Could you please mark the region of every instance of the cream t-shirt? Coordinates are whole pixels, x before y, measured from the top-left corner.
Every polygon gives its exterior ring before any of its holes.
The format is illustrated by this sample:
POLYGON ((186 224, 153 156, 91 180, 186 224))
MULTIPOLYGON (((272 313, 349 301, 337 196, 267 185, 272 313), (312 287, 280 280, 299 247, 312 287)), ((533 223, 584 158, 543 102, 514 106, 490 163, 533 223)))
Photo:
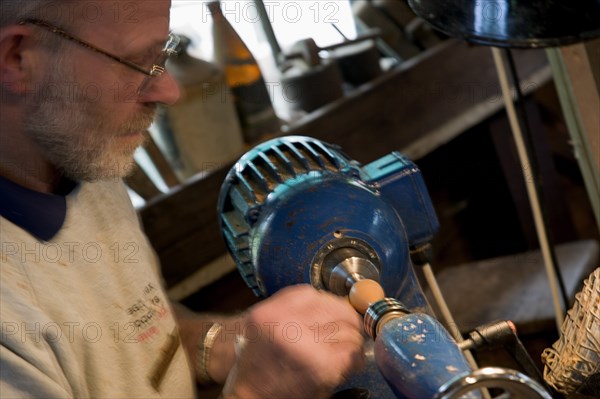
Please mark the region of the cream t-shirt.
POLYGON ((0 217, 0 323, 0 397, 79 398, 190 398, 195 396, 193 376, 182 347, 171 307, 162 286, 157 259, 142 231, 124 185, 120 180, 83 183, 67 196, 67 213, 62 229, 49 241, 45 243, 6 219, 0 217))

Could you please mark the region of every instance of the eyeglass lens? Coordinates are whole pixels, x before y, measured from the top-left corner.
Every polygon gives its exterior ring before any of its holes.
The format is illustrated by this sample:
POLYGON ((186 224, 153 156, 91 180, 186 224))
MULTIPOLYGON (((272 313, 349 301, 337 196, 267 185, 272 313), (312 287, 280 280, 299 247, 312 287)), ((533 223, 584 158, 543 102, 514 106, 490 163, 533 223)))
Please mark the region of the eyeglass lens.
POLYGON ((177 54, 177 48, 181 39, 178 36, 173 34, 169 34, 169 37, 160 55, 155 61, 152 66, 148 76, 144 79, 138 89, 138 94, 144 91, 150 83, 152 78, 159 77, 165 70, 165 65, 168 58, 177 54))

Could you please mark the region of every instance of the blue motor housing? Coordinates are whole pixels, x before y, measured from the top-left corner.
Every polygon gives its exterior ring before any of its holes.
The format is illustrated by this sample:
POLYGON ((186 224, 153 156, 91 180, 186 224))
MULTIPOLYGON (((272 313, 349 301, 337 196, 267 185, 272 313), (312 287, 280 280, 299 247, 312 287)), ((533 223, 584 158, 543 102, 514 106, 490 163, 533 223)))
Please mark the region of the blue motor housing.
POLYGON ((230 171, 222 187, 218 204, 222 234, 243 278, 256 295, 267 296, 288 285, 309 283, 320 289, 340 282, 332 277, 336 272, 335 266, 343 263, 355 272, 378 280, 389 296, 402 297, 405 304, 411 308, 426 307, 412 269, 409 249, 427 243, 438 229, 438 222, 420 172, 414 164, 396 151, 363 167, 342 153, 339 148, 309 137, 289 136, 272 140, 259 145, 243 156, 230 171))

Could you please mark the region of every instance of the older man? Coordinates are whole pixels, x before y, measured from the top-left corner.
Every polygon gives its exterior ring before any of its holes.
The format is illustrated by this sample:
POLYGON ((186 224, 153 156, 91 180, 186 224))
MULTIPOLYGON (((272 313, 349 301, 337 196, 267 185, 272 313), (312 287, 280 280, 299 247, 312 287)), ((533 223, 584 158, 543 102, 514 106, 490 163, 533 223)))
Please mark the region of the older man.
POLYGON ((302 286, 288 288, 237 317, 198 315, 170 304, 163 290, 157 262, 141 230, 121 179, 131 167, 133 150, 141 145, 158 103, 171 104, 179 97, 176 84, 164 69, 164 62, 177 39, 169 36, 169 0, 110 1, 4 0, 0 3, 0 243, 1 286, 0 291, 0 397, 102 397, 111 398, 194 397, 195 377, 204 382, 211 380, 225 384, 223 398, 324 398, 360 363, 362 339, 358 316, 343 299, 302 286), (291 321, 301 329, 291 340, 282 329, 291 321), (314 329, 330 329, 323 335, 314 329))

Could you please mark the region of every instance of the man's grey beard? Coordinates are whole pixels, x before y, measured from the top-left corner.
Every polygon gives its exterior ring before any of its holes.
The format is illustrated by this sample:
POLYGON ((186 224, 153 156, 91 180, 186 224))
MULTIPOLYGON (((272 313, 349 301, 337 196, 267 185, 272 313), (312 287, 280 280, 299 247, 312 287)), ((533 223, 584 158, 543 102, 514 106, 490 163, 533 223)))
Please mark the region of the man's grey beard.
MULTIPOLYGON (((118 146, 118 135, 133 132, 146 132, 153 119, 154 109, 146 108, 122 125, 112 124, 110 110, 104 109, 86 96, 73 82, 73 69, 65 60, 55 63, 49 72, 47 82, 60 93, 49 98, 43 98, 44 94, 49 91, 39 87, 39 93, 29 105, 25 123, 25 130, 42 149, 47 159, 65 176, 78 181, 92 181, 125 176, 134 169, 133 153, 142 142, 118 146)), ((101 89, 101 95, 109 95, 108 88, 101 89)), ((114 109, 118 109, 117 103, 114 109)))

